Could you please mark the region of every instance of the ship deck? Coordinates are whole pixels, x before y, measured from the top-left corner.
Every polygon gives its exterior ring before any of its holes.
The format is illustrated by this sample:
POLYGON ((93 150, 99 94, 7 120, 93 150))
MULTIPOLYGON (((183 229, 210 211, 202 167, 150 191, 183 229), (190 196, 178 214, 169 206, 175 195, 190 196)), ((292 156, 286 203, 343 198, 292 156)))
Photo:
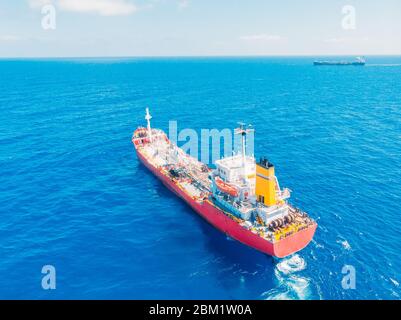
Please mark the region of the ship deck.
MULTIPOLYGON (((169 180, 191 199, 199 203, 206 202, 213 206, 221 213, 228 217, 243 228, 257 236, 273 244, 277 244, 286 239, 296 235, 298 233, 311 228, 316 228, 316 223, 305 214, 288 205, 288 210, 292 213, 296 213, 296 217, 291 224, 286 224, 273 230, 266 225, 257 220, 251 219, 244 219, 232 213, 233 209, 246 214, 250 217, 256 207, 250 202, 245 202, 237 203, 233 201, 225 202, 231 204, 232 208, 222 206, 222 203, 216 202, 216 197, 212 195, 210 175, 211 171, 206 165, 196 159, 191 157, 182 150, 168 140, 164 133, 154 129, 154 133, 152 143, 137 143, 134 136, 133 141, 137 150, 146 160, 151 166, 155 168, 164 176, 168 177, 169 180)), ((267 213, 272 212, 278 208, 265 208, 267 213)), ((221 200, 227 201, 221 196, 221 200)))

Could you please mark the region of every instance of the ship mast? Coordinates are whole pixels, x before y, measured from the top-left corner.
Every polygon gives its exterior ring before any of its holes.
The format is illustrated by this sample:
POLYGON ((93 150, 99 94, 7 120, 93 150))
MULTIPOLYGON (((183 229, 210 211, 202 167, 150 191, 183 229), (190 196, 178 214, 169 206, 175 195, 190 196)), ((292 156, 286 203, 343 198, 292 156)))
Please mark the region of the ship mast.
POLYGON ((146 113, 145 120, 147 120, 147 125, 148 135, 150 142, 152 139, 152 135, 150 121, 152 118, 149 112, 149 108, 146 108, 146 113))
POLYGON ((243 123, 239 123, 240 127, 236 129, 235 130, 235 134, 239 134, 241 135, 242 153, 242 163, 244 174, 244 178, 246 178, 246 135, 249 133, 255 131, 252 129, 245 129, 245 124, 243 123))

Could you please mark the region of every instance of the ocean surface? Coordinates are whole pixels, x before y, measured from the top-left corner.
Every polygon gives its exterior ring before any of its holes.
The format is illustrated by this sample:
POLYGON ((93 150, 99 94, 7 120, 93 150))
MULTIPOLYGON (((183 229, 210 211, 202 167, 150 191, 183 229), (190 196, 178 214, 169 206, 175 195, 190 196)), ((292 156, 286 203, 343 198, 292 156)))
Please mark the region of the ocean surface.
POLYGON ((182 299, 401 299, 401 233, 400 228, 401 178, 401 57, 367 57, 367 67, 313 67, 313 58, 197 58, 0 60, 0 298, 5 299, 182 299), (280 184, 293 190, 292 203, 308 212, 319 224, 314 240, 303 251, 284 259, 273 259, 228 238, 200 218, 183 202, 170 192, 138 162, 130 139, 136 126, 145 125, 144 110, 147 105, 152 110, 152 125, 168 131, 169 120, 177 121, 178 129, 233 128, 241 121, 252 123, 255 129, 255 153, 257 157, 266 155, 275 165, 280 184), (56 269, 56 290, 44 290, 41 285, 43 265, 53 265, 56 269), (355 269, 356 289, 343 289, 343 269, 347 264, 355 269))

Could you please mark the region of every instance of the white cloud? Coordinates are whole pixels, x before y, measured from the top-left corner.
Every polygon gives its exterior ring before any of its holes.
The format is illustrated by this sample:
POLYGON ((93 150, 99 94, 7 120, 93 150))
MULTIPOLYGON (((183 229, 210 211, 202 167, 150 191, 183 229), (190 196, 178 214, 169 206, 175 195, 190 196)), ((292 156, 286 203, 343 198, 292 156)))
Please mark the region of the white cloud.
POLYGON ((27 0, 31 8, 40 8, 47 4, 52 4, 57 6, 60 10, 72 12, 85 13, 93 13, 106 16, 129 15, 135 13, 138 9, 136 5, 130 0, 52 0, 27 0))
POLYGON ((349 41, 349 39, 345 38, 332 38, 324 40, 324 42, 331 43, 344 43, 349 41))
POLYGON ((325 39, 324 42, 329 43, 337 44, 352 43, 358 43, 365 42, 369 41, 369 38, 367 37, 358 38, 342 37, 339 38, 333 38, 325 39))
POLYGON ((278 35, 261 34, 257 34, 255 35, 251 35, 241 36, 240 39, 241 40, 245 41, 258 42, 281 41, 280 40, 284 39, 282 37, 278 35))
POLYGON ((11 42, 20 40, 21 39, 17 36, 11 35, 0 35, 0 41, 3 42, 11 42))
POLYGON ((59 6, 61 10, 74 12, 91 13, 97 13, 103 16, 128 15, 137 11, 137 7, 131 2, 124 0, 59 0, 59 6))
POLYGON ((178 8, 182 10, 187 8, 189 6, 190 2, 189 0, 179 0, 178 3, 178 8))
POLYGON ((31 8, 40 8, 44 6, 45 5, 52 3, 52 1, 50 0, 28 0, 28 2, 31 8))

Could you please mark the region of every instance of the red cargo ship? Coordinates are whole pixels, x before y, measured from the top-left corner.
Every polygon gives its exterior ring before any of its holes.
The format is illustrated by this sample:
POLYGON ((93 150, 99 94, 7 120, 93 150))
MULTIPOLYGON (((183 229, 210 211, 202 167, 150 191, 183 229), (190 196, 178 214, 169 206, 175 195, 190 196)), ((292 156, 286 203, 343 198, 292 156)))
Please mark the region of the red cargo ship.
POLYGON ((274 172, 274 166, 263 157, 257 164, 254 157, 247 156, 245 152, 246 136, 250 131, 242 126, 234 132, 242 136, 242 154, 221 159, 216 162, 216 169, 212 170, 202 163, 187 154, 170 141, 163 131, 150 128, 150 112, 146 109, 147 128, 140 127, 135 131, 132 139, 138 158, 164 185, 187 203, 196 212, 208 221, 212 225, 232 238, 263 253, 280 258, 290 255, 306 247, 313 237, 317 226, 316 222, 305 213, 289 204, 287 200, 290 195, 290 189, 281 189, 274 172))

